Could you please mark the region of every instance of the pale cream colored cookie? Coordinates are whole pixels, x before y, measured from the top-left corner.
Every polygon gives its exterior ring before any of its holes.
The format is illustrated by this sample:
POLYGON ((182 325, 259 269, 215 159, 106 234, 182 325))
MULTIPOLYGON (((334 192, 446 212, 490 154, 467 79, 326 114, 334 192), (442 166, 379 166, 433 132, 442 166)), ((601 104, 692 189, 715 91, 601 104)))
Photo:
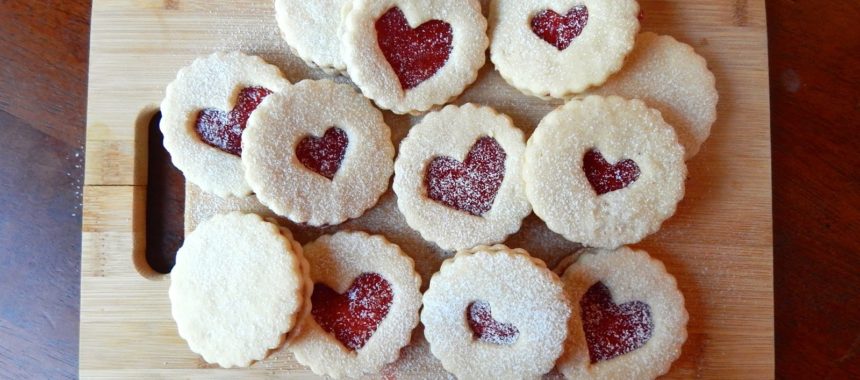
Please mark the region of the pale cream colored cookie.
POLYGON ((355 218, 374 205, 386 190, 393 170, 394 147, 391 142, 390 130, 383 120, 382 114, 350 86, 323 80, 300 82, 284 93, 270 95, 251 117, 244 135, 242 160, 247 180, 259 200, 275 212, 295 222, 317 226, 339 224, 350 218, 355 218))
POLYGON ((340 53, 340 43, 339 34, 343 8, 350 0, 275 0, 276 19, 285 40, 298 56, 310 64, 317 66, 329 73, 343 72, 347 69, 340 53))
POLYGON ((488 107, 467 104, 463 106, 448 106, 438 112, 428 114, 421 123, 413 127, 401 145, 395 168, 394 190, 398 197, 398 205, 408 224, 428 240, 447 250, 467 249, 478 245, 499 243, 520 228, 523 219, 531 213, 531 207, 526 196, 521 174, 525 145, 523 133, 514 126, 510 118, 488 107))
POLYGON ((164 137, 164 146, 170 153, 174 165, 182 171, 186 179, 206 191, 224 197, 231 195, 241 197, 250 195, 252 191, 245 179, 240 157, 241 136, 247 116, 269 92, 281 92, 290 86, 278 68, 255 56, 248 56, 238 52, 218 53, 195 60, 191 65, 179 71, 177 78, 167 88, 165 97, 161 105, 162 117, 160 127, 164 137), (239 117, 239 113, 246 114, 245 118, 239 117))
POLYGON ((467 86, 476 80, 478 71, 485 63, 485 51, 489 43, 486 33, 487 23, 478 0, 354 0, 343 21, 342 53, 350 78, 361 88, 362 92, 379 106, 399 114, 423 112, 434 106, 443 104, 462 93, 467 86))
POLYGON ((558 277, 549 270, 542 261, 532 258, 527 252, 499 245, 492 247, 483 246, 459 253, 453 258, 445 261, 438 273, 434 275, 424 296, 424 306, 421 317, 432 353, 440 359, 444 368, 459 378, 474 379, 518 379, 539 378, 552 369, 557 358, 561 355, 571 310, 558 277))
POLYGON ((265 359, 269 351, 281 345, 287 333, 293 329, 304 305, 307 288, 304 273, 306 265, 303 260, 300 246, 274 224, 263 221, 258 215, 232 213, 217 216, 199 225, 195 231, 187 236, 177 255, 176 264, 172 270, 169 292, 172 313, 180 336, 186 340, 191 350, 201 355, 207 362, 216 363, 223 367, 248 366, 254 361, 265 359))
POLYGON ((643 33, 638 36, 635 48, 627 58, 624 68, 612 77, 602 86, 589 92, 598 95, 616 95, 627 98, 644 100, 648 106, 659 110, 666 121, 674 127, 681 143, 685 148, 685 156, 687 160, 695 156, 704 142, 709 137, 711 128, 717 117, 717 105, 719 96, 715 86, 715 77, 708 68, 706 60, 695 52, 691 46, 677 41, 672 36, 662 36, 652 33, 643 33))
POLYGON ((550 229, 564 236, 569 240, 593 247, 613 248, 638 242, 659 229, 663 221, 673 215, 684 194, 684 183, 687 172, 683 152, 672 127, 664 122, 658 111, 648 108, 642 101, 611 97, 590 96, 583 99, 574 100, 552 112, 542 120, 527 145, 524 172, 527 194, 536 214, 545 221, 550 229))
POLYGON ((570 333, 564 354, 558 363, 559 370, 569 379, 653 379, 667 372, 680 353, 687 336, 686 326, 688 319, 683 296, 679 291, 674 277, 668 273, 660 261, 652 258, 645 252, 623 247, 615 251, 589 250, 564 272, 562 280, 573 307, 573 314, 570 320, 570 333))
POLYGON ((491 59, 502 77, 510 84, 526 94, 547 98, 564 98, 605 82, 610 75, 622 68, 625 56, 634 48, 634 41, 640 27, 638 19, 639 5, 635 0, 491 0, 490 8, 491 59))
POLYGON ((342 232, 329 236, 324 236, 305 246, 306 257, 310 265, 314 288, 311 314, 301 321, 298 334, 289 341, 288 348, 299 362, 308 366, 317 374, 340 378, 378 372, 387 364, 397 360, 401 349, 409 343, 414 329, 419 321, 419 310, 421 305, 420 276, 415 272, 413 260, 382 236, 373 236, 360 232, 342 232))

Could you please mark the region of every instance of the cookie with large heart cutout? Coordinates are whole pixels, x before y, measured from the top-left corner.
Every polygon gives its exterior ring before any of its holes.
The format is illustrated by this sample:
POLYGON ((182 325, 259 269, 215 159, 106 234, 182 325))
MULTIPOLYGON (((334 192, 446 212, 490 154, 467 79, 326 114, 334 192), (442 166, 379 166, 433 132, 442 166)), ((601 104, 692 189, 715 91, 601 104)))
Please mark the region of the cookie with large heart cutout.
POLYGON ((395 164, 394 190, 398 197, 398 205, 408 224, 425 238, 448 250, 466 249, 479 245, 500 243, 520 228, 522 221, 531 211, 521 179, 522 160, 525 149, 523 133, 514 126, 510 118, 488 107, 471 104, 460 106, 448 106, 440 111, 428 114, 421 123, 413 127, 401 144, 400 153, 395 164))
POLYGON ((614 73, 622 68, 625 58, 633 48, 640 26, 638 18, 639 6, 636 0, 583 0, 575 2, 567 0, 491 0, 490 5, 490 33, 493 37, 490 48, 492 61, 503 78, 510 84, 526 94, 546 98, 566 98, 603 83, 614 73))
POLYGON ((415 0, 357 0, 346 6, 343 22, 342 52, 350 78, 370 98, 380 107, 399 114, 423 112, 436 105, 443 104, 462 93, 466 87, 477 79, 478 70, 485 64, 485 53, 489 40, 486 33, 487 23, 478 0, 440 0, 431 2, 415 0))
POLYGON ((667 372, 680 353, 687 336, 686 325, 688 318, 684 305, 684 298, 678 289, 674 277, 668 273, 661 262, 652 258, 645 252, 624 247, 614 251, 593 249, 583 252, 579 258, 565 270, 561 278, 569 298, 573 304, 573 312, 570 322, 570 334, 565 347, 565 353, 558 363, 558 368, 567 378, 586 379, 619 378, 653 379, 667 372))
POLYGON ((311 368, 315 373, 336 378, 356 378, 366 374, 379 372, 386 364, 393 362, 398 358, 400 350, 410 342, 412 331, 418 323, 418 313, 421 306, 420 277, 415 271, 413 260, 403 253, 399 247, 380 236, 373 236, 360 232, 342 232, 321 237, 303 248, 310 267, 310 276, 315 285, 311 298, 312 310, 299 325, 299 333, 288 342, 288 349, 295 354, 297 360, 311 368))

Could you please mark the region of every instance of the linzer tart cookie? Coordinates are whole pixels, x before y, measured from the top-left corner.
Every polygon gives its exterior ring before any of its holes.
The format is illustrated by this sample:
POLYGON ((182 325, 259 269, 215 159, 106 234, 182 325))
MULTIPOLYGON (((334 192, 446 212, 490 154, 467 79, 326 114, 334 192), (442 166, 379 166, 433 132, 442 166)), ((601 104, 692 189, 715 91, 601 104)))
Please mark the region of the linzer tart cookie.
POLYGON ((523 133, 513 125, 511 119, 488 107, 467 104, 461 107, 448 106, 438 112, 428 114, 421 123, 412 128, 401 144, 400 153, 395 164, 395 178, 393 187, 398 197, 398 205, 408 224, 425 238, 448 250, 455 250, 502 242, 509 235, 519 230, 522 220, 532 211, 521 178, 521 171, 525 145, 523 133))
POLYGON ((648 108, 643 102, 615 97, 590 96, 583 99, 574 100, 548 114, 541 122, 527 144, 524 172, 527 194, 536 214, 547 223, 548 227, 568 239, 592 247, 615 248, 622 245, 635 243, 659 229, 663 221, 673 215, 677 205, 683 197, 686 172, 683 149, 679 143, 672 127, 663 120, 659 111, 648 108))
POLYGON ((407 345, 418 322, 421 303, 421 277, 415 272, 413 260, 404 254, 399 247, 380 237, 358 232, 342 232, 329 236, 324 236, 304 247, 314 285, 311 315, 302 320, 297 334, 287 345, 298 361, 310 367, 315 373, 336 378, 357 377, 363 374, 379 372, 385 365, 397 360, 401 348, 407 345))
POLYGON ((384 122, 381 112, 350 86, 325 80, 300 82, 284 93, 271 95, 251 117, 244 135, 243 161, 247 180, 259 200, 276 213, 298 223, 305 223, 315 226, 339 224, 348 219, 357 217, 374 205, 386 190, 393 171, 394 148, 391 142, 390 129, 384 122))
POLYGON ((283 37, 295 54, 310 64, 319 67, 328 73, 345 72, 346 66, 340 54, 340 41, 339 37, 341 20, 341 12, 348 0, 275 0, 276 19, 283 37))
POLYGON ((301 247, 274 224, 263 221, 258 215, 232 213, 217 216, 199 225, 195 231, 187 236, 177 255, 176 264, 172 270, 169 292, 172 314, 179 332, 193 351, 201 355, 207 362, 216 363, 223 367, 248 366, 254 361, 265 359, 269 351, 283 344, 285 335, 293 329, 305 303, 306 285, 301 247))
POLYGON ((361 89, 364 94, 375 101, 378 106, 400 114, 421 112, 445 103, 462 93, 467 86, 476 80, 478 71, 485 64, 485 51, 489 43, 486 33, 487 22, 482 13, 479 0, 354 0, 343 21, 342 55, 347 65, 349 76, 361 89))
POLYGON ((685 148, 685 155, 688 160, 695 156, 704 142, 709 137, 711 128, 717 117, 718 93, 715 86, 715 77, 708 69, 706 60, 695 52, 691 46, 680 42, 669 36, 662 36, 652 33, 642 33, 637 38, 636 46, 628 57, 623 69, 612 77, 601 87, 594 89, 591 93, 601 95, 618 95, 626 98, 643 100, 650 106, 660 111, 667 122, 674 127, 681 143, 685 148))
POLYGON ((513 379, 538 378, 551 370, 562 351, 567 332, 570 307, 558 277, 549 270, 542 261, 533 258, 525 251, 498 245, 493 247, 484 246, 462 252, 444 262, 439 272, 433 276, 425 295, 421 320, 425 327, 425 336, 431 347, 431 351, 442 363, 445 369, 459 378, 480 379, 513 379))
POLYGON ((636 35, 640 27, 638 19, 639 4, 634 0, 491 0, 490 7, 491 60, 501 75, 508 83, 527 94, 542 97, 562 98, 603 83, 613 73, 621 69, 625 57, 633 48, 636 35))
POLYGON ((252 191, 245 179, 240 157, 242 153, 242 136, 248 119, 262 101, 271 93, 283 91, 290 85, 278 68, 267 63, 257 56, 248 56, 238 52, 212 54, 208 57, 198 59, 189 66, 180 70, 176 79, 167 88, 165 97, 161 105, 162 117, 160 127, 164 137, 164 146, 170 152, 174 165, 183 172, 187 180, 199 186, 202 190, 221 196, 248 196, 252 191))
POLYGON ((562 278, 567 293, 573 305, 573 314, 570 320, 570 333, 564 354, 558 363, 558 369, 569 379, 653 379, 667 372, 680 353, 687 336, 686 326, 688 319, 683 296, 678 289, 674 277, 669 274, 661 262, 652 258, 645 252, 624 247, 614 251, 592 250, 584 254, 566 270, 562 278))

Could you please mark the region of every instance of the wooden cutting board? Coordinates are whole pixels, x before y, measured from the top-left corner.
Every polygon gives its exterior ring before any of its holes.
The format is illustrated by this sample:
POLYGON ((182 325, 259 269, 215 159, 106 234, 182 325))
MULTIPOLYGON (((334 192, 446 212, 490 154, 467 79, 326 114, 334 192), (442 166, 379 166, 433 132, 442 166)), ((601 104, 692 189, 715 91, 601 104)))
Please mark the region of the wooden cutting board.
MULTIPOLYGON (((148 266, 144 257, 147 162, 146 128, 175 72, 197 57, 219 50, 239 50, 258 55, 281 67, 291 81, 325 77, 290 54, 275 25, 272 1, 137 0, 133 1, 93 1, 83 233, 80 346, 80 375, 84 378, 231 378, 312 377, 311 373, 282 351, 249 369, 221 370, 205 363, 178 337, 170 312, 168 296, 169 276, 157 275, 148 266)), ((643 29, 673 36, 694 46, 708 61, 717 78, 720 93, 719 118, 710 140, 689 166, 688 194, 675 215, 659 233, 638 245, 666 263, 687 299, 690 337, 667 378, 762 379, 774 377, 772 229, 768 77, 765 6, 763 0, 639 0, 644 10, 643 29)), ((377 207, 363 217, 342 227, 319 230, 293 227, 302 243, 340 228, 362 229, 386 235, 414 256, 425 279, 449 253, 440 252, 405 226, 389 191, 377 207)), ((505 84, 487 63, 478 80, 456 103, 475 102, 490 105, 513 117, 518 126, 530 133, 545 114, 559 104, 525 96, 505 84)), ((576 248, 551 232, 533 215, 507 244, 526 249, 553 265, 576 248)), ((221 200, 187 187, 186 229, 217 212, 235 209, 266 211, 253 200, 221 200)), ((419 118, 385 114, 397 144, 419 118)))

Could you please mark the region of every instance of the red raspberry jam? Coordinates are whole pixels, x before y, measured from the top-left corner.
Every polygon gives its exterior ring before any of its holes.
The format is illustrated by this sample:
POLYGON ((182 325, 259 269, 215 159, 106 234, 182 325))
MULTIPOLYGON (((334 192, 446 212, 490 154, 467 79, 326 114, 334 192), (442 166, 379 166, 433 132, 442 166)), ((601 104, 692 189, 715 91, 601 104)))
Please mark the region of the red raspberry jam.
POLYGON ((344 295, 337 293, 322 283, 315 284, 312 296, 312 309, 311 313, 315 321, 327 332, 334 335, 336 339, 350 349, 355 350, 361 349, 376 331, 380 322, 385 318, 389 311, 393 298, 393 294, 390 283, 379 275, 374 273, 364 273, 354 280, 351 286, 344 295))
POLYGON ((489 343, 504 345, 510 345, 514 343, 518 337, 519 333, 518 329, 512 324, 502 323, 495 320, 492 315, 489 303, 482 301, 477 301, 470 304, 467 310, 468 322, 473 334, 474 339, 489 343))
POLYGON ((627 187, 638 179, 640 175, 640 170, 638 166, 634 161, 629 159, 623 160, 615 164, 609 164, 598 150, 592 149, 585 154, 583 161, 583 169, 588 180, 592 187, 598 195, 602 195, 611 192, 623 189, 627 187))
POLYGON ((333 127, 328 129, 322 137, 309 136, 300 141, 296 149, 296 155, 298 159, 306 168, 331 180, 333 179, 340 168, 346 153, 349 142, 347 133, 341 129, 333 127))
POLYGON ((506 154, 496 140, 490 137, 483 137, 476 142, 470 150, 463 163, 449 157, 437 157, 432 160, 428 167, 425 177, 425 185, 428 190, 428 197, 449 207, 469 213, 475 216, 481 216, 491 209, 496 196, 504 179, 506 154))
POLYGON ((554 46, 560 51, 567 49, 576 37, 580 35, 588 23, 589 14, 586 6, 580 5, 571 9, 563 16, 552 10, 548 9, 540 12, 532 19, 531 24, 532 29, 535 34, 545 41, 554 46))
POLYGON ((583 327, 590 356, 591 363, 609 360, 640 348, 649 340, 652 334, 653 326, 650 309, 648 305, 640 301, 632 301, 618 305, 614 303, 610 290, 601 282, 596 282, 586 293, 580 301, 582 315, 583 327))
POLYGON ((211 109, 201 110, 198 114, 195 130, 200 138, 209 145, 236 156, 241 156, 241 137, 252 112, 260 105, 265 98, 272 93, 269 89, 257 87, 243 88, 239 94, 234 108, 228 113, 221 110, 211 109))
POLYGON ((409 25, 405 16, 399 8, 395 7, 390 9, 376 21, 375 26, 377 33, 378 44, 384 55, 399 79, 402 89, 407 90, 414 88, 431 77, 445 65, 452 51, 453 32, 450 24, 439 20, 430 20, 413 29, 409 25))

